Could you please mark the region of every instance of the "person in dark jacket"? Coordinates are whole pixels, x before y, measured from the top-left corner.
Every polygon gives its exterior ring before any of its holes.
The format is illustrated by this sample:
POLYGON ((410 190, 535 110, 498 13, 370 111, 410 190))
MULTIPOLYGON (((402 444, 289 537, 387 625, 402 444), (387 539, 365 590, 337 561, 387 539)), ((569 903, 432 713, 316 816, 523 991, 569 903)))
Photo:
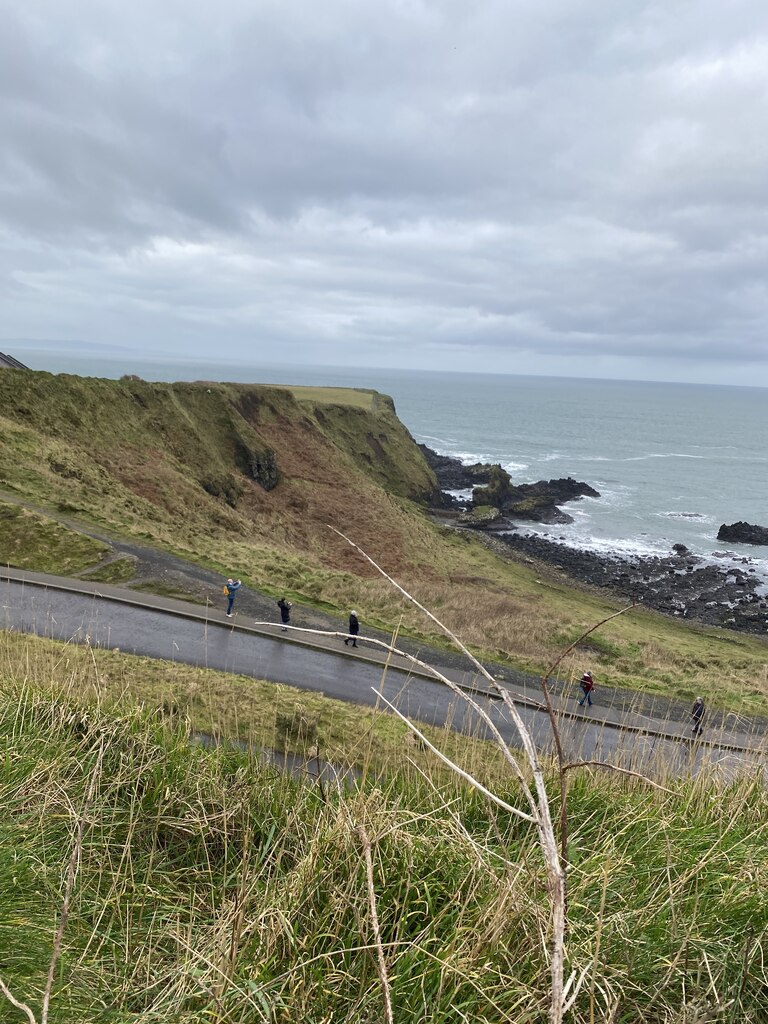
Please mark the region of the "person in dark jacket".
POLYGON ((359 633, 360 626, 356 611, 352 610, 349 616, 348 628, 349 636, 344 641, 346 646, 351 642, 352 647, 357 647, 357 636, 359 633))
POLYGON ((692 734, 696 736, 701 734, 703 726, 702 725, 706 710, 704 701, 702 697, 697 697, 694 702, 691 712, 693 721, 692 734))
POLYGON ((227 596, 227 617, 232 617, 232 611, 235 597, 242 584, 240 579, 228 578, 224 588, 227 596))
POLYGON ((290 609, 292 608, 292 604, 285 599, 285 597, 281 597, 277 604, 280 610, 282 626, 282 631, 287 631, 287 627, 290 623, 290 609))
POLYGON ((592 693, 594 689, 594 684, 591 671, 586 671, 581 678, 579 685, 583 693, 582 699, 578 702, 580 706, 583 706, 585 701, 588 701, 588 706, 592 706, 592 693))

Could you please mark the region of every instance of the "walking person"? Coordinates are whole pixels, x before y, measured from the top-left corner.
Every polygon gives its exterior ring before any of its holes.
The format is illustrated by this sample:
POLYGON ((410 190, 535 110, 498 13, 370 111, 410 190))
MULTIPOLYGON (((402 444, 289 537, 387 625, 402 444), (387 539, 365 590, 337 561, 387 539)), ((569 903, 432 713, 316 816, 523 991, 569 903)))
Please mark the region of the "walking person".
POLYGON ((691 715, 693 720, 692 735, 697 736, 701 734, 703 726, 703 721, 706 710, 704 701, 702 697, 697 697, 694 702, 693 706, 691 710, 691 715))
POLYGON ((232 617, 232 610, 236 594, 242 585, 240 579, 228 578, 226 583, 224 586, 224 592, 227 596, 227 617, 232 617))
POLYGON ((583 706, 586 700, 590 708, 593 704, 592 697, 592 693, 594 690, 594 684, 591 671, 586 671, 581 678, 579 685, 583 692, 583 696, 581 700, 579 700, 579 706, 583 706))
POLYGON ((356 611, 352 610, 349 615, 348 630, 349 636, 344 641, 346 646, 351 642, 352 647, 357 647, 357 637, 359 633, 360 626, 356 611))
POLYGON ((285 597, 281 597, 277 602, 280 612, 282 627, 281 626, 283 632, 287 631, 287 627, 290 623, 290 610, 292 607, 292 603, 288 602, 285 597))

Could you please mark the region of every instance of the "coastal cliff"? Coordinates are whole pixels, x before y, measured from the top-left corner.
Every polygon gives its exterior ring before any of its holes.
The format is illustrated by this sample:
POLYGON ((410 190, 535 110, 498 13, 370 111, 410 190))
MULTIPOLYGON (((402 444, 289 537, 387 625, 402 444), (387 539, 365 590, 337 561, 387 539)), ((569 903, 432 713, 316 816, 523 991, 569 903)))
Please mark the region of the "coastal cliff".
POLYGON ((237 544, 256 540, 295 551, 326 552, 329 523, 351 531, 374 552, 390 551, 397 559, 409 542, 410 523, 393 502, 425 503, 437 487, 435 476, 396 413, 391 399, 371 391, 214 383, 151 383, 135 378, 112 380, 20 370, 0 375, 0 488, 16 496, 180 549, 199 551, 202 537, 237 544))

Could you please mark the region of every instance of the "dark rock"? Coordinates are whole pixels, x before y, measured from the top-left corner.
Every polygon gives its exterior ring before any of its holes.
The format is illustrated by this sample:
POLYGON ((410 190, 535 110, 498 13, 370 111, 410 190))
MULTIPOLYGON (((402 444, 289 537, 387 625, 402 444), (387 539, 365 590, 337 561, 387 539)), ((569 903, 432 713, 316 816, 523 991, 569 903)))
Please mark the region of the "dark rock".
POLYGON ((768 528, 740 521, 730 525, 722 524, 718 530, 717 539, 737 543, 742 543, 768 546, 768 528))
POLYGON ((441 490, 454 490, 467 489, 490 482, 492 470, 497 469, 503 471, 500 465, 486 464, 482 463, 466 464, 462 463, 460 459, 454 457, 441 455, 426 445, 418 444, 427 462, 434 472, 441 490))
POLYGON ((677 543, 672 545, 672 551, 680 556, 685 556, 691 554, 687 546, 681 543, 677 543))
POLYGON ((267 491, 274 489, 279 481, 279 473, 275 453, 271 449, 255 450, 245 443, 242 439, 238 438, 236 446, 235 458, 238 466, 245 474, 258 483, 267 491))
POLYGON ((573 517, 566 513, 557 506, 543 498, 541 499, 529 499, 525 501, 512 504, 504 508, 506 513, 515 519, 520 519, 547 524, 568 524, 574 522, 573 517))
POLYGON ((475 505, 480 506, 492 505, 501 508, 508 506, 514 501, 515 489, 512 485, 510 475, 500 466, 492 466, 489 474, 489 478, 486 486, 474 488, 472 499, 475 505))
MULTIPOLYGON (((529 484, 515 485, 509 483, 505 485, 499 480, 493 503, 497 505, 514 519, 521 519, 549 524, 559 523, 564 524, 573 522, 573 518, 558 507, 560 503, 577 500, 584 496, 599 497, 599 492, 584 482, 579 482, 572 478, 561 478, 529 484)), ((474 502, 487 503, 491 487, 474 489, 473 496, 474 502)))
MULTIPOLYGON (((456 458, 439 454, 425 444, 418 445, 436 476, 441 491, 473 488, 472 502, 475 507, 493 506, 514 519, 539 522, 547 524, 569 524, 574 519, 557 506, 562 503, 579 499, 584 496, 599 497, 599 492, 586 483, 570 478, 563 478, 529 484, 513 485, 509 474, 498 464, 475 463, 466 465, 456 458)), ((463 504, 452 496, 438 492, 430 497, 429 503, 435 508, 454 509, 463 504)))

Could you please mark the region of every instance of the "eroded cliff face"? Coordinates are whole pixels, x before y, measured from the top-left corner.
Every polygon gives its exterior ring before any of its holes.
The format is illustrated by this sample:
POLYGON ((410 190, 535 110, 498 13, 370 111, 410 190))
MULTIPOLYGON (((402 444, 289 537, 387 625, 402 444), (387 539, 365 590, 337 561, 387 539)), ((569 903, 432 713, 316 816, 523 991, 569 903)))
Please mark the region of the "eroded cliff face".
POLYGON ((386 531, 395 498, 424 503, 436 487, 435 477, 404 425, 398 420, 391 400, 374 392, 279 387, 220 383, 150 383, 136 379, 111 380, 20 371, 0 375, 0 488, 98 520, 119 529, 186 545, 202 535, 227 533, 234 538, 269 537, 277 544, 315 547, 329 523, 355 527, 362 537, 373 536, 376 519, 386 531))

